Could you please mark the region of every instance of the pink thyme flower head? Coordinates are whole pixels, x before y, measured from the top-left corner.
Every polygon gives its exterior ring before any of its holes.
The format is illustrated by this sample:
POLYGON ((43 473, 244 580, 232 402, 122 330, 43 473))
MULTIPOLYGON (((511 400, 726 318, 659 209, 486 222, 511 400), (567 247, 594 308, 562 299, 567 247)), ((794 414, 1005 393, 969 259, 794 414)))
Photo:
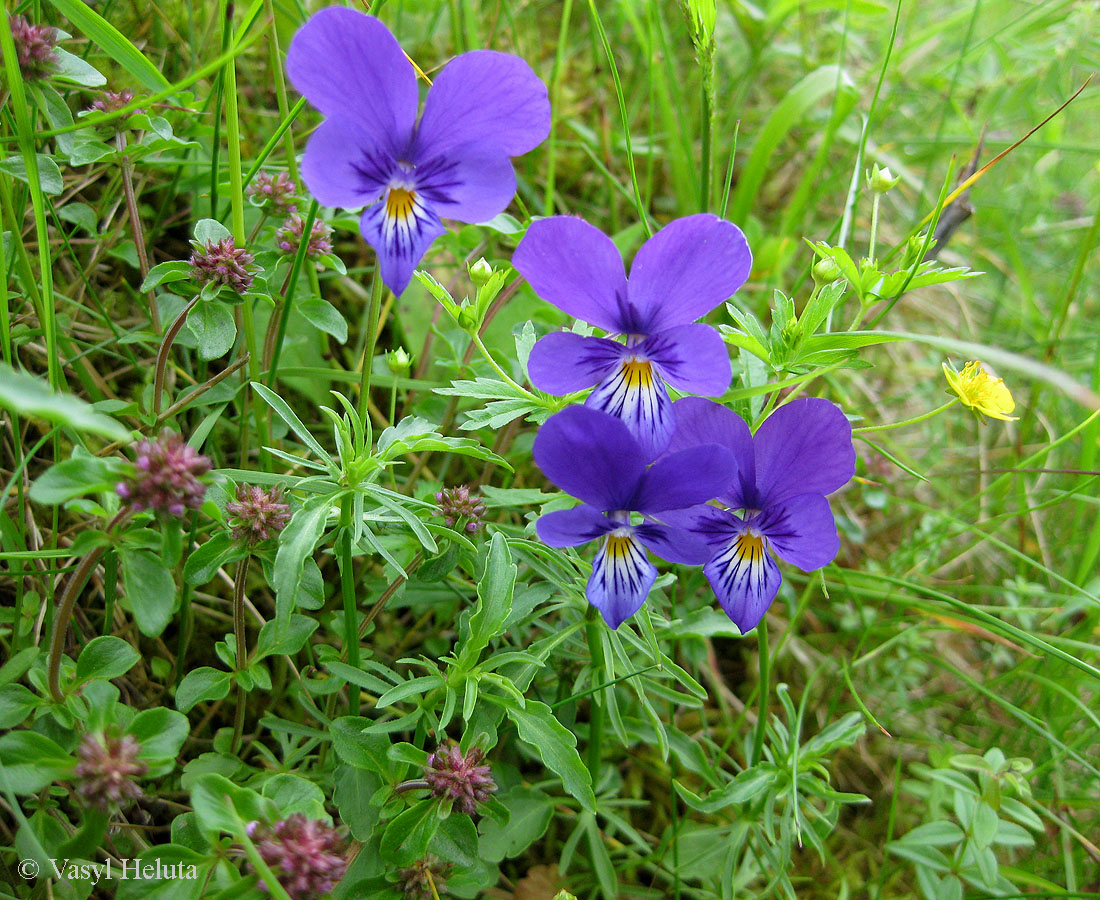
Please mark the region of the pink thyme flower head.
POLYGON ((58 39, 57 29, 50 26, 32 24, 22 15, 10 15, 9 20, 19 66, 24 78, 28 80, 40 80, 50 76, 58 60, 55 50, 58 39))
POLYGON ((254 485, 239 485, 236 492, 236 499, 226 504, 226 512, 235 518, 232 524, 232 535, 234 539, 253 545, 265 540, 285 527, 291 516, 289 505, 283 501, 282 489, 278 487, 267 489, 254 485))
POLYGON ((231 236, 216 242, 209 241, 203 246, 193 245, 194 249, 190 260, 193 276, 197 281, 226 285, 239 294, 245 293, 252 285, 254 273, 248 269, 254 262, 253 256, 245 248, 236 248, 234 240, 231 236))
POLYGON ((432 884, 439 895, 447 893, 445 880, 454 868, 453 864, 445 863, 433 854, 429 854, 411 866, 397 870, 399 889, 411 900, 433 900, 432 884))
MULTIPOLYGON (((258 825, 251 835, 261 856, 292 900, 314 900, 331 892, 344 875, 348 865, 345 840, 337 829, 320 821, 308 819, 303 814, 294 814, 272 826, 258 825)), ((261 882, 260 887, 266 891, 267 887, 261 882)))
POLYGON ((452 488, 447 488, 435 494, 435 500, 439 503, 438 514, 444 517, 445 523, 448 527, 453 527, 458 520, 465 520, 464 528, 467 532, 474 533, 480 529, 486 510, 484 502, 465 485, 452 488))
MULTIPOLYGON (((305 223, 303 218, 296 212, 289 215, 275 233, 276 244, 279 251, 284 254, 291 255, 296 254, 302 240, 305 223)), ((317 258, 332 253, 333 247, 330 237, 332 230, 330 226, 322 220, 314 218, 306 251, 306 257, 317 258)))
POLYGON ((103 810, 140 797, 143 791, 132 779, 136 776, 144 775, 148 768, 146 763, 136 758, 141 748, 137 740, 129 734, 120 737, 105 736, 101 738, 89 733, 84 736, 78 750, 79 761, 73 772, 77 779, 76 792, 90 805, 103 810))
MULTIPOLYGON (((135 95, 132 90, 125 89, 121 91, 105 91, 102 96, 94 101, 90 106, 91 110, 108 113, 118 111, 133 101, 135 95)), ((131 111, 135 113, 143 111, 139 109, 131 111)))
POLYGON ((479 748, 473 747, 464 755, 458 745, 452 742, 439 748, 428 757, 424 778, 435 797, 452 800, 457 808, 469 815, 473 815, 477 809, 477 804, 487 801, 497 788, 488 765, 481 764, 485 753, 479 748))
POLYGON ((201 506, 206 487, 199 479, 211 469, 211 461, 186 443, 179 434, 166 427, 156 439, 139 441, 135 448, 136 458, 135 473, 131 478, 116 485, 117 494, 135 511, 162 510, 174 516, 183 516, 187 508, 196 509, 201 506))
POLYGON ((296 184, 284 170, 275 175, 261 171, 252 180, 245 191, 254 204, 266 208, 269 213, 280 216, 285 216, 297 210, 296 184))

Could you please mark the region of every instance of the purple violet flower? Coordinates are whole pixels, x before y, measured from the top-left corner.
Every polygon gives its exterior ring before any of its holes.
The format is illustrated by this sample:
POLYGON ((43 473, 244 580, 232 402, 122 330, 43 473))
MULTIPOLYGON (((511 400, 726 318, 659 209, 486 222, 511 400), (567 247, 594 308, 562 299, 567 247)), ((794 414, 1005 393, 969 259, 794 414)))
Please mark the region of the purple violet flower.
POLYGON ((646 554, 647 547, 670 562, 703 565, 714 552, 685 528, 658 522, 655 516, 697 505, 727 490, 736 477, 735 460, 728 450, 711 442, 669 454, 646 469, 647 453, 621 420, 597 409, 574 405, 551 417, 539 430, 533 446, 534 459, 548 479, 566 492, 584 501, 579 507, 543 514, 536 526, 541 541, 553 547, 577 546, 598 538, 603 540, 586 587, 587 600, 599 609, 609 627, 616 628, 642 606, 658 574, 646 554), (630 513, 642 513, 643 521, 635 525, 630 513))
POLYGON ((395 38, 380 20, 351 9, 332 7, 319 11, 298 31, 288 51, 287 70, 293 83, 326 118, 308 142, 301 173, 311 193, 326 207, 367 207, 361 219, 361 233, 377 252, 382 280, 397 295, 405 289, 417 264, 433 240, 444 232, 442 217, 465 222, 483 222, 502 212, 515 194, 516 183, 510 157, 524 154, 542 142, 549 133, 550 111, 546 88, 522 58, 485 49, 459 55, 444 68, 429 91, 418 123, 418 76, 395 38))
POLYGON ((581 219, 559 216, 533 222, 513 255, 513 265, 528 281, 537 294, 570 315, 611 333, 626 336, 625 344, 606 338, 585 337, 569 332, 551 333, 537 342, 528 361, 531 382, 540 389, 559 396, 596 385, 585 404, 621 418, 652 460, 668 446, 675 424, 665 383, 681 391, 713 396, 721 395, 731 383, 731 368, 727 349, 719 333, 709 325, 693 323, 735 292, 749 276, 752 258, 744 236, 737 226, 707 213, 674 220, 649 239, 636 254, 628 281, 620 253, 609 237, 581 219))
POLYGON ((23 78, 28 81, 41 80, 48 77, 55 70, 58 60, 56 49, 58 38, 57 29, 52 26, 33 24, 22 15, 10 14, 9 22, 17 59, 23 78))
POLYGON ((720 444, 732 451, 739 472, 730 489, 715 496, 728 510, 705 505, 670 515, 672 521, 695 532, 712 545, 712 557, 703 570, 727 615, 744 634, 756 627, 777 594, 782 577, 773 555, 808 572, 823 567, 836 558, 840 543, 827 495, 844 486, 854 474, 855 462, 851 426, 839 407, 825 399, 805 398, 792 401, 772 413, 754 434, 736 412, 702 398, 685 398, 673 404, 677 429, 669 447, 670 459, 692 446, 720 444), (743 517, 736 516, 729 510, 744 510, 743 517))

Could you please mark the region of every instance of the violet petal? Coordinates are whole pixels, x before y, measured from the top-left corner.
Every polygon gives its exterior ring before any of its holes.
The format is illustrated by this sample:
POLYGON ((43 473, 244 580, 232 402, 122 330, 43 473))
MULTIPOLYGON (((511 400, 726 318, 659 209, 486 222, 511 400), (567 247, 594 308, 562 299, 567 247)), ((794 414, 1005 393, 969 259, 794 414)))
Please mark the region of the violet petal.
POLYGON ((675 220, 656 233, 638 252, 631 269, 628 298, 646 324, 645 333, 654 333, 695 321, 735 293, 747 278, 751 268, 752 257, 744 236, 738 227, 711 214, 699 214, 675 220))
POLYGON ((558 395, 567 394, 593 386, 616 370, 626 348, 621 344, 605 338, 586 337, 570 332, 554 332, 536 341, 528 361, 528 370, 531 383, 541 390, 558 395))
POLYGON ((547 88, 524 60, 514 55, 485 50, 464 53, 451 61, 436 78, 428 94, 416 141, 418 159, 430 158, 467 143, 496 148, 505 156, 518 156, 534 148, 548 137, 551 119, 547 88))
POLYGON ((627 282, 621 255, 613 242, 603 232, 579 218, 564 216, 557 216, 533 222, 513 254, 512 263, 540 297, 569 315, 612 333, 628 331, 624 310, 627 282))

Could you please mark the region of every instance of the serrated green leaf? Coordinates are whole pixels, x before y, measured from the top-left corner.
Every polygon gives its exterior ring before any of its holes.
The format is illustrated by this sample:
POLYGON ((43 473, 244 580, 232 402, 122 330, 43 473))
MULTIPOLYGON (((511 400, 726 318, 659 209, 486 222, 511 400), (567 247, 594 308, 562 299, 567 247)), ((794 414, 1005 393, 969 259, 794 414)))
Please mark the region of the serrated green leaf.
POLYGON ((586 811, 595 811, 595 800, 591 778, 576 748, 576 736, 562 725, 553 715, 549 707, 538 701, 528 700, 525 709, 496 697, 492 699, 505 708, 506 715, 515 723, 520 738, 535 749, 544 763, 561 778, 565 790, 579 801, 586 811))

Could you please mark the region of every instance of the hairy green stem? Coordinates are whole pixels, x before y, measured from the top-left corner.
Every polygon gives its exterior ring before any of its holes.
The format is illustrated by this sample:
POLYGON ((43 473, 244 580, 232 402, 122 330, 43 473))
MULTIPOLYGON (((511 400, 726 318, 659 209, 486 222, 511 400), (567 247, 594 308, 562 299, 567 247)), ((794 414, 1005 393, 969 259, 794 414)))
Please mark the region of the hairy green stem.
POLYGON ((372 283, 369 305, 366 342, 364 348, 357 410, 365 428, 369 428, 369 398, 372 374, 372 366, 375 348, 378 336, 381 301, 384 288, 379 269, 376 269, 372 283))
POLYGON ((547 141, 546 184, 544 196, 544 216, 551 216, 554 212, 554 199, 556 175, 557 145, 557 132, 560 118, 556 113, 559 107, 562 77, 564 72, 565 47, 572 10, 573 0, 564 0, 561 11, 561 18, 553 68, 551 72, 549 93, 552 113, 550 133, 547 141))
POLYGON ((168 354, 188 315, 198 302, 200 296, 196 295, 184 308, 169 327, 161 342, 155 365, 153 389, 153 412, 159 420, 167 365, 168 354))
MULTIPOLYGON (((360 664, 360 649, 358 627, 358 612, 354 580, 353 561, 352 521, 354 513, 354 495, 349 493, 342 498, 340 510, 340 529, 337 539, 344 620, 345 651, 348 664, 357 669, 360 664)), ((349 688, 349 710, 351 715, 358 715, 360 704, 360 689, 352 684, 349 688)))
MULTIPOLYGON (((604 699, 599 692, 594 692, 590 702, 590 716, 589 737, 587 751, 587 765, 595 791, 599 780, 601 758, 604 717, 604 699)), ((590 605, 586 613, 585 629, 590 658, 590 678, 593 685, 606 678, 606 662, 602 637, 602 624, 599 613, 595 606, 590 605)))
MULTIPOLYGON (((245 605, 245 587, 250 557, 246 555, 238 564, 234 581, 233 610, 236 656, 235 660, 237 674, 242 671, 246 661, 247 651, 245 605)), ((237 702, 234 719, 234 727, 230 753, 236 754, 239 750, 243 733, 246 704, 246 693, 238 677, 236 694, 237 702)))
POLYGON ((759 667, 759 695, 758 718, 755 731, 750 766, 754 767, 761 762, 768 715, 770 668, 770 660, 768 646, 767 623, 765 617, 756 627, 758 639, 759 667))
POLYGON ((898 428, 916 424, 931 418, 948 409, 955 405, 959 402, 959 398, 955 397, 943 405, 921 415, 908 419, 897 422, 857 428, 853 429, 853 434, 861 434, 898 428))

